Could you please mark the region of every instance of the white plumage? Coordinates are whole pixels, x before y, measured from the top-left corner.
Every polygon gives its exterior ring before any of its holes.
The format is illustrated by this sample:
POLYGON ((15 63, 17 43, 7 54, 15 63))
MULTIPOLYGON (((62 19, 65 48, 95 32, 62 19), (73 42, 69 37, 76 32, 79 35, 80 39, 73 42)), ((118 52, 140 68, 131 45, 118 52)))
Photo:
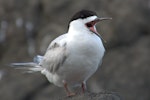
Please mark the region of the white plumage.
MULTIPOLYGON (((71 20, 69 27, 69 29, 67 33, 60 36, 51 42, 44 56, 38 56, 34 58, 34 62, 26 63, 14 63, 11 65, 16 66, 28 66, 27 68, 32 71, 39 71, 46 76, 49 81, 57 86, 61 86, 60 87, 64 86, 68 95, 69 96, 73 94, 68 90, 67 86, 70 86, 83 85, 83 91, 87 80, 90 76, 94 74, 100 64, 101 64, 102 60, 105 50, 102 42, 101 39, 98 34, 95 27, 95 24, 99 21, 97 15, 94 15, 83 18, 85 16, 80 16, 81 18, 75 18, 77 17, 76 15, 74 20, 71 20)), ((80 13, 83 12, 82 10, 80 13)), ((85 15, 87 14, 82 14, 85 15)))

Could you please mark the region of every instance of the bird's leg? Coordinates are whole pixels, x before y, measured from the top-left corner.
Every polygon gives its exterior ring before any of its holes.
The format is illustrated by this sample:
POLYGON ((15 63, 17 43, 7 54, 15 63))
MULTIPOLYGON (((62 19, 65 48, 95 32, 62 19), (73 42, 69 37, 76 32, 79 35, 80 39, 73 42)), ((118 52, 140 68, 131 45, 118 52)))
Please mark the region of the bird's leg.
POLYGON ((65 81, 63 81, 65 90, 67 94, 68 98, 69 97, 76 95, 75 93, 69 91, 67 84, 65 81))
POLYGON ((83 81, 81 85, 82 89, 82 93, 84 94, 86 89, 86 83, 84 82, 83 81))

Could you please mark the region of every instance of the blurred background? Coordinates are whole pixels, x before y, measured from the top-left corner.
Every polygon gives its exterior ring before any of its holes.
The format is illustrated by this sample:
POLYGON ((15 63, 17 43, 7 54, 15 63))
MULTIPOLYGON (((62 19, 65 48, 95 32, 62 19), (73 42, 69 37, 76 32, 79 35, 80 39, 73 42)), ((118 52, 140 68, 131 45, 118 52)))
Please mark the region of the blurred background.
POLYGON ((25 62, 32 61, 32 58, 37 54, 43 55, 49 43, 55 38, 63 33, 67 32, 68 26, 69 21, 73 14, 82 9, 87 9, 92 10, 97 12, 100 17, 111 17, 114 19, 110 21, 104 21, 98 24, 97 28, 99 32, 107 42, 104 44, 106 48, 106 53, 102 65, 96 73, 88 81, 88 89, 93 92, 108 91, 116 92, 125 100, 150 100, 150 33, 150 0, 73 0, 75 1, 67 0, 0 0, 0 100, 50 100, 54 98, 64 97, 66 95, 63 88, 59 88, 48 82, 46 78, 39 73, 29 74, 23 74, 24 71, 12 69, 8 65, 13 62, 25 62))

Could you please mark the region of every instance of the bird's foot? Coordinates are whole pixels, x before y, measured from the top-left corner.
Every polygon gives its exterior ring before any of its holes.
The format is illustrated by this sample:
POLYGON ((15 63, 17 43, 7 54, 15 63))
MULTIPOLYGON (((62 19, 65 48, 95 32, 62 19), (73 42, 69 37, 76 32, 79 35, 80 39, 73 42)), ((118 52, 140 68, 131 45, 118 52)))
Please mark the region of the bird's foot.
POLYGON ((70 92, 72 93, 67 93, 67 97, 71 97, 76 95, 76 93, 70 92))

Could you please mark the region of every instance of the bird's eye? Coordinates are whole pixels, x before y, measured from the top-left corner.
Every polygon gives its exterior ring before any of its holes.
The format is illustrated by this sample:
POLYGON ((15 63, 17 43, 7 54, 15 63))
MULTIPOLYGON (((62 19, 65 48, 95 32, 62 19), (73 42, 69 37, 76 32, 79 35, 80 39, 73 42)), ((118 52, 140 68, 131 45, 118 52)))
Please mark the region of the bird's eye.
POLYGON ((86 26, 89 28, 94 26, 95 24, 95 22, 93 21, 86 23, 86 26))
POLYGON ((94 26, 90 23, 87 23, 86 25, 87 27, 91 27, 94 26))

